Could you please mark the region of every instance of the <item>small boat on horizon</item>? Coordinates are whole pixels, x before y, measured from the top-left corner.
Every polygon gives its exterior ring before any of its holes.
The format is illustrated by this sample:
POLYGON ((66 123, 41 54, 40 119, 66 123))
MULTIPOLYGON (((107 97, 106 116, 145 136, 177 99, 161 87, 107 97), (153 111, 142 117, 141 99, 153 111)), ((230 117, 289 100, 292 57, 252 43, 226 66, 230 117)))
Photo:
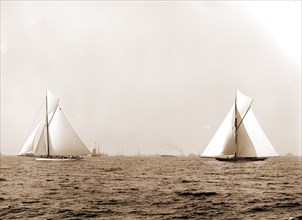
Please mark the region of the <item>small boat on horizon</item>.
POLYGON ((92 151, 91 156, 94 157, 100 157, 105 155, 101 153, 99 147, 99 143, 97 146, 95 141, 95 146, 92 151))
POLYGON ((216 160, 233 162, 240 161, 262 161, 270 157, 279 156, 267 137, 266 136, 256 118, 251 108, 251 106, 253 99, 243 94, 238 90, 236 92, 235 102, 229 112, 220 126, 202 154, 202 157, 214 157, 216 160))
POLYGON ((159 156, 163 157, 178 157, 175 155, 165 154, 163 154, 159 156))
POLYGON ((45 105, 46 109, 45 114, 45 118, 41 120, 35 128, 27 138, 21 149, 17 155, 20 156, 30 156, 35 157, 36 160, 45 161, 51 160, 55 161, 62 160, 76 160, 83 159, 83 156, 91 153, 81 140, 72 127, 65 116, 59 104, 59 100, 52 95, 48 89, 46 92, 46 101, 45 105))

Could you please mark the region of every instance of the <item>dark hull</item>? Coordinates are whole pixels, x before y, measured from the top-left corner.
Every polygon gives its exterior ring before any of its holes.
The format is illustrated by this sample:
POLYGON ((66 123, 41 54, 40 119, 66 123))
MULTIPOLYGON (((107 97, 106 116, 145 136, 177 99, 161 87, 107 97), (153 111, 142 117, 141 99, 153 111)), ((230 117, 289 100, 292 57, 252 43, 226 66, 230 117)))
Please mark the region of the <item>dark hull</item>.
POLYGON ((238 162, 243 161, 241 162, 248 161, 262 161, 268 158, 262 157, 228 157, 230 158, 224 157, 216 157, 215 159, 219 161, 234 162, 238 162))

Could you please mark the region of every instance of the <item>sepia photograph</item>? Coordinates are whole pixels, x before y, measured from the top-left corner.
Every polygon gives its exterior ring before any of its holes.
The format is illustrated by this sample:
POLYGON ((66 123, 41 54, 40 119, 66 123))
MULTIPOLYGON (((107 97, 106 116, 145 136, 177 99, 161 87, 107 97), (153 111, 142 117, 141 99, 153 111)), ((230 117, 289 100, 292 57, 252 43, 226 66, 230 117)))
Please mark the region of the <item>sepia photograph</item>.
POLYGON ((195 0, 191 1, 171 0, 92 0, 86 1, 68 0, 64 1, 50 0, 0 0, 1 55, 0 62, 0 219, 95 219, 160 220, 179 219, 230 220, 249 219, 302 220, 301 76, 301 0, 250 1, 246 0, 195 0))

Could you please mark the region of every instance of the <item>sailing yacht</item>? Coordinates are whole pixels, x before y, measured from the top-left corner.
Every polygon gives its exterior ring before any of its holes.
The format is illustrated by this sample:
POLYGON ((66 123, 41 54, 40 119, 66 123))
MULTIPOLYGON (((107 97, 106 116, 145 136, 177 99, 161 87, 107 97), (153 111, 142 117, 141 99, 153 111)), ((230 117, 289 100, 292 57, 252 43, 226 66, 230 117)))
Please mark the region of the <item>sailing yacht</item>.
POLYGON ((97 146, 95 141, 95 146, 92 151, 91 156, 94 157, 101 157, 102 155, 102 153, 100 153, 99 144, 97 146))
POLYGON ((65 116, 59 104, 59 100, 52 95, 49 90, 46 91, 45 114, 45 119, 42 119, 31 133, 27 138, 21 149, 18 154, 18 156, 34 156, 38 160, 69 160, 82 159, 84 155, 90 154, 90 152, 81 140, 72 127, 65 116))
POLYGON ((251 108, 251 106, 253 99, 245 95, 238 90, 236 92, 235 102, 217 131, 202 154, 202 157, 213 157, 218 160, 223 161, 251 161, 264 160, 268 157, 279 156, 266 136, 256 118, 251 108))

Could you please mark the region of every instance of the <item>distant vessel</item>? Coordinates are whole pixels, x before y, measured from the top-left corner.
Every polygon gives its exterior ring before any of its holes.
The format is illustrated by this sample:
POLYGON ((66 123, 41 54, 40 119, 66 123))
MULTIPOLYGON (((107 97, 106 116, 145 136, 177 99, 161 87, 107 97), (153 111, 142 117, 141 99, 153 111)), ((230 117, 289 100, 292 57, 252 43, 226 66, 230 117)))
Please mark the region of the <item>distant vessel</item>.
POLYGON ((264 160, 268 157, 278 156, 278 155, 274 148, 264 133, 253 112, 251 106, 253 99, 243 94, 237 89, 236 94, 235 102, 224 120, 206 148, 201 157, 215 157, 215 159, 222 161, 251 161, 264 160))
POLYGON ((176 157, 176 155, 172 155, 164 154, 159 156, 163 157, 176 157))
POLYGON ((47 89, 46 94, 46 101, 45 105, 46 109, 45 115, 45 119, 41 120, 40 122, 26 140, 18 154, 18 156, 32 156, 36 157, 36 160, 67 160, 82 159, 84 155, 90 154, 90 152, 81 140, 69 123, 62 110, 59 104, 59 99, 55 98, 47 89))
POLYGON ((92 151, 91 156, 94 157, 100 157, 104 155, 101 153, 100 154, 99 145, 97 145, 97 147, 95 142, 95 146, 92 151))

